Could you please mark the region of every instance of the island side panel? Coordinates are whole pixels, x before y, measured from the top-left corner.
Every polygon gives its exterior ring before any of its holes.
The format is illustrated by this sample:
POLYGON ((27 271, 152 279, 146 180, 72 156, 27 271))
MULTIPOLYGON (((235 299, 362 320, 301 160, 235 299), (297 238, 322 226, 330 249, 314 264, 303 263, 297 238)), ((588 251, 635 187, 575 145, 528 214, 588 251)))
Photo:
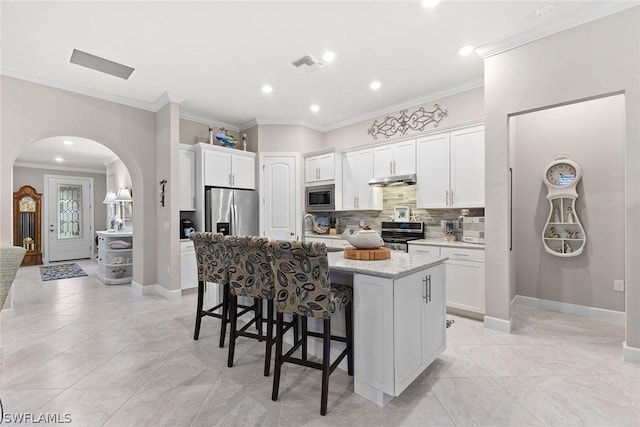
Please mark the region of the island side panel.
POLYGON ((393 315, 393 280, 384 278, 358 274, 354 274, 354 351, 355 365, 354 392, 370 400, 381 407, 390 401, 394 394, 393 315))

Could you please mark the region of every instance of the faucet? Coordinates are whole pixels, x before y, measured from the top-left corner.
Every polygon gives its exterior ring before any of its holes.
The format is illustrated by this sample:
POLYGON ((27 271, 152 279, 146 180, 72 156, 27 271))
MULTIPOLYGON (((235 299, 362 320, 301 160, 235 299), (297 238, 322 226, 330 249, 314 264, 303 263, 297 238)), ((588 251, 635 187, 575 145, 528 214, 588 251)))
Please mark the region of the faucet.
POLYGON ((314 233, 317 229, 317 224, 315 216, 312 214, 308 213, 303 216, 302 225, 302 237, 301 241, 304 242, 306 241, 305 234, 306 236, 305 230, 306 232, 306 221, 311 218, 312 230, 314 233))

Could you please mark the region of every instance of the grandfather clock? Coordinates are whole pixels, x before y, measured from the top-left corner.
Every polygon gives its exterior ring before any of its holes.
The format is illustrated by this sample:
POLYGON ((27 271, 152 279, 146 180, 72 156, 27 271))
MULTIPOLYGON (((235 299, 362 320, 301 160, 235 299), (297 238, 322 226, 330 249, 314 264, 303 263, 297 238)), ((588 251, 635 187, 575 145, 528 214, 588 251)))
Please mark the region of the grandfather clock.
POLYGON ((23 266, 30 265, 38 265, 43 264, 42 260, 41 239, 41 200, 42 194, 37 193, 35 189, 29 185, 25 185, 16 192, 13 193, 14 207, 13 221, 14 233, 14 245, 23 247, 27 250, 22 263, 23 266))

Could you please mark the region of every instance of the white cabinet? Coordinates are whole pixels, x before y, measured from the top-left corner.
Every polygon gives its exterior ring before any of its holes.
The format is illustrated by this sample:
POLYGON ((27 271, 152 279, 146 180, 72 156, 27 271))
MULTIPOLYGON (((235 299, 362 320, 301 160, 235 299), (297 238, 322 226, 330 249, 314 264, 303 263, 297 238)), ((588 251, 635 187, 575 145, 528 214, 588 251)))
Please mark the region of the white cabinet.
POLYGON ((336 153, 333 152, 319 155, 315 155, 305 158, 305 178, 306 183, 311 183, 337 179, 336 178, 336 153))
POLYGON ((255 153, 245 152, 228 148, 214 146, 206 144, 197 144, 200 150, 201 156, 202 177, 204 186, 210 186, 249 189, 255 189, 255 153))
POLYGON ((324 243, 329 248, 343 248, 351 246, 346 240, 339 238, 323 237, 314 235, 313 237, 305 236, 305 242, 313 242, 324 243))
POLYGON ((343 157, 343 210, 382 210, 382 188, 369 186, 369 180, 374 179, 373 166, 373 149, 369 148, 345 153, 343 157))
POLYGON ((399 394, 446 348, 445 317, 445 272, 443 264, 421 272, 415 273, 395 281, 394 288, 394 311, 395 395, 399 394))
POLYGON ((179 200, 179 210, 184 211, 191 211, 195 210, 195 152, 191 150, 191 146, 181 147, 179 153, 179 185, 180 189, 179 200))
POLYGON ((417 208, 451 208, 484 207, 484 126, 478 126, 468 128, 440 134, 427 136, 417 140, 416 154, 417 162, 417 208))
POLYGON ((106 284, 121 284, 132 282, 133 264, 133 254, 132 250, 133 238, 132 233, 98 231, 97 233, 98 237, 98 252, 96 276, 99 280, 106 284))
POLYGON ((378 146, 373 148, 374 169, 374 177, 378 178, 383 177, 391 176, 412 174, 416 173, 416 141, 412 138, 411 140, 401 141, 394 143, 378 146))
POLYGON ((193 241, 180 241, 180 281, 181 289, 189 289, 197 287, 198 283, 196 259, 193 241))
POLYGON ((470 248, 415 244, 409 243, 409 253, 425 253, 436 257, 440 256, 450 258, 445 262, 446 270, 446 303, 447 307, 481 315, 485 315, 485 253, 483 248, 470 248))

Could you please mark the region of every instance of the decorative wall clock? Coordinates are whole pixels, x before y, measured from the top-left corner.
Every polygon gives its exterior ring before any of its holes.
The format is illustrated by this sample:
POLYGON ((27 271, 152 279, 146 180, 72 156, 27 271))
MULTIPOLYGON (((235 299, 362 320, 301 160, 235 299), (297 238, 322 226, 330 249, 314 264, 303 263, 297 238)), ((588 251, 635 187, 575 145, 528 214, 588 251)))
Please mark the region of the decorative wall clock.
POLYGON ((549 254, 562 257, 571 257, 581 254, 586 243, 586 236, 585 231, 580 222, 575 209, 575 202, 578 197, 576 188, 582 176, 581 167, 574 161, 563 156, 558 156, 543 169, 543 181, 547 187, 548 193, 546 197, 549 202, 549 214, 542 235, 543 246, 549 254))

